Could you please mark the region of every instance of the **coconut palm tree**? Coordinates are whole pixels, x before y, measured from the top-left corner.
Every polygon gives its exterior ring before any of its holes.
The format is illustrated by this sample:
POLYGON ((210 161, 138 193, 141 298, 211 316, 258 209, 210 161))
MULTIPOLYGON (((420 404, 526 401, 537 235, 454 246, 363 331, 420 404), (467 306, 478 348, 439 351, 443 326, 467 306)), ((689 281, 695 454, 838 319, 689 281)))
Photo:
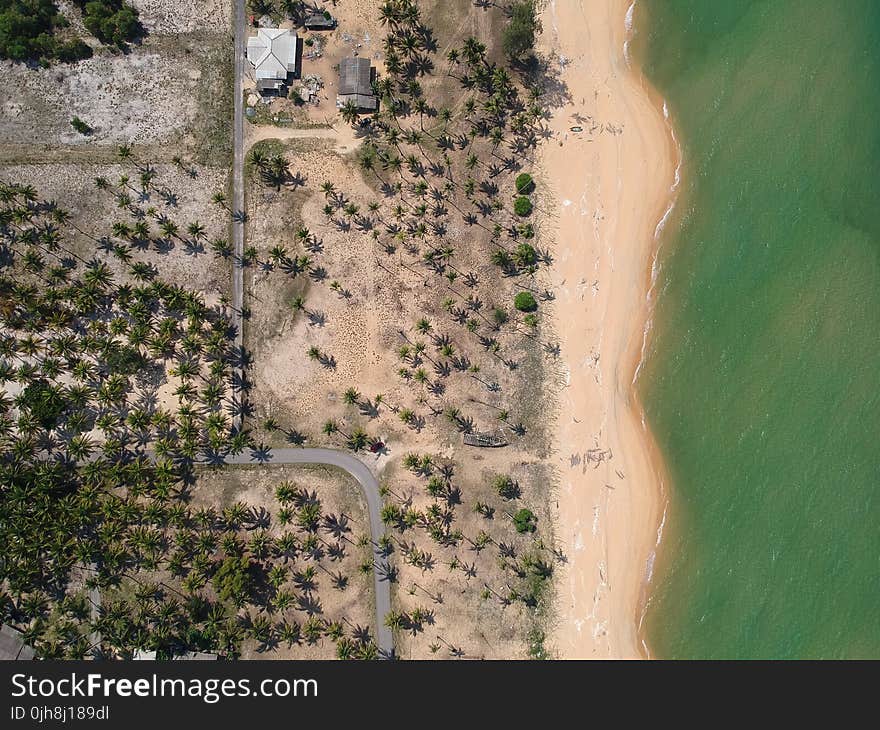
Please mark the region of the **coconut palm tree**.
POLYGON ((340 115, 347 124, 354 124, 357 120, 359 116, 359 112, 356 104, 352 100, 347 100, 340 109, 340 115))

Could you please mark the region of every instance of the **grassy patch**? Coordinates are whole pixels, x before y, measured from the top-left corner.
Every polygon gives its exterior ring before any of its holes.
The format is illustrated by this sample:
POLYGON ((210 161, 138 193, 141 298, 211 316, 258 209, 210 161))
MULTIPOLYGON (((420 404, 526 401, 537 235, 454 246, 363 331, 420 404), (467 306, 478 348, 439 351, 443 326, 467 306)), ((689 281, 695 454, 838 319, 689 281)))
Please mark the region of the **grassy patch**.
POLYGON ((207 166, 228 167, 232 162, 232 128, 233 118, 234 68, 233 59, 228 49, 225 36, 207 35, 206 40, 207 51, 200 60, 201 80, 196 86, 198 105, 201 111, 197 118, 193 131, 195 161, 207 166))

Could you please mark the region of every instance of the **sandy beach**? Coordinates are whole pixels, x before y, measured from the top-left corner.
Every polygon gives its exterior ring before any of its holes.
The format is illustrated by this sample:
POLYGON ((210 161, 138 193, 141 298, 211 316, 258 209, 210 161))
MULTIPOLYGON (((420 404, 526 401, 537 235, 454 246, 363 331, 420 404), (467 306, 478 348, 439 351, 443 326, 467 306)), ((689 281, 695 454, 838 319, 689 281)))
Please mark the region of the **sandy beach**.
POLYGON ((559 472, 558 539, 569 560, 558 581, 557 621, 552 643, 559 658, 637 658, 649 655, 638 631, 665 511, 663 468, 636 397, 634 383, 651 315, 650 291, 658 228, 673 202, 678 151, 659 98, 627 59, 625 45, 632 30, 631 0, 550 0, 543 11, 541 47, 545 54, 555 57, 570 98, 552 117, 553 139, 547 141, 542 156, 542 177, 553 188, 552 214, 556 244, 553 274, 561 352, 564 370, 557 427, 559 472))

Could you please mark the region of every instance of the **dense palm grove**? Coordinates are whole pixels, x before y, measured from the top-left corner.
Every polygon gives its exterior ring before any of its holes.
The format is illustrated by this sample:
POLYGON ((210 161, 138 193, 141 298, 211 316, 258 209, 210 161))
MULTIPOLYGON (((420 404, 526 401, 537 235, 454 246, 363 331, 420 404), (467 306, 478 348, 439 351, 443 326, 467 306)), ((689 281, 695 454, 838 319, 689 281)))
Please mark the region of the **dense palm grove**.
MULTIPOLYGON (((138 186, 126 175, 116 181, 97 178, 96 192, 114 196, 121 216, 101 237, 76 227, 66 212, 28 186, 0 183, 0 539, 0 619, 19 628, 42 657, 127 656, 137 650, 155 650, 165 657, 196 648, 236 656, 245 640, 268 649, 279 641, 313 643, 329 637, 346 657, 372 657, 376 652, 368 630, 323 617, 315 577, 323 559, 338 560, 355 545, 346 516, 325 512, 317 495, 294 484, 278 485, 276 515, 238 502, 221 510, 189 506, 199 462, 217 462, 252 445, 247 431, 234 431, 232 417, 243 409, 248 382, 232 377, 245 356, 235 349, 230 314, 225 306, 208 307, 199 295, 163 280, 156 266, 143 260, 142 251, 199 246, 204 227, 195 220, 183 229, 171 218, 173 194, 159 186, 155 169, 137 163, 138 186), (148 202, 155 197, 167 201, 160 211, 148 202), (110 261, 126 273, 114 277, 110 261)), ((332 579, 337 590, 346 590, 348 577, 337 570, 332 579)))

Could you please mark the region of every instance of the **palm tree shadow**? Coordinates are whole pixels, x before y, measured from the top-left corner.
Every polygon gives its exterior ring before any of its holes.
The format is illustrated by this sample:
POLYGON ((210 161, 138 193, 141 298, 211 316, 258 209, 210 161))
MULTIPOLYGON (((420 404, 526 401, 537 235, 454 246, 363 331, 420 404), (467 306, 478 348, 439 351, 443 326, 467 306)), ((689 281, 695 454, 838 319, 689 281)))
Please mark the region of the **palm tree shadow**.
POLYGON ((250 455, 250 459, 259 463, 268 463, 273 457, 271 452, 271 448, 263 444, 260 444, 251 450, 250 455))

